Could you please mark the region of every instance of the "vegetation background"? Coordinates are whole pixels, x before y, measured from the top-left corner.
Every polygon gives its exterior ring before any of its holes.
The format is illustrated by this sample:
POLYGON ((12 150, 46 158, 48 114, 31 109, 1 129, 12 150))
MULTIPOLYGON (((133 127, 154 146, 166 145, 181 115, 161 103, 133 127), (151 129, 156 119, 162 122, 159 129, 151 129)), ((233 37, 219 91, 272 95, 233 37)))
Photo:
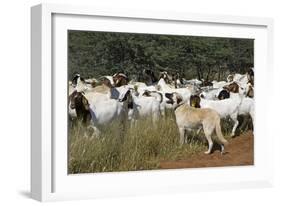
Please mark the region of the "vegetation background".
POLYGON ((179 72, 184 78, 189 79, 193 78, 209 80, 224 80, 229 73, 244 73, 251 67, 253 67, 254 59, 254 39, 225 38, 170 35, 121 33, 82 31, 68 30, 68 54, 69 78, 71 79, 74 72, 79 72, 84 78, 98 77, 104 75, 112 75, 117 72, 122 71, 132 78, 139 78, 143 69, 150 69, 156 72, 163 70, 174 72, 179 72))

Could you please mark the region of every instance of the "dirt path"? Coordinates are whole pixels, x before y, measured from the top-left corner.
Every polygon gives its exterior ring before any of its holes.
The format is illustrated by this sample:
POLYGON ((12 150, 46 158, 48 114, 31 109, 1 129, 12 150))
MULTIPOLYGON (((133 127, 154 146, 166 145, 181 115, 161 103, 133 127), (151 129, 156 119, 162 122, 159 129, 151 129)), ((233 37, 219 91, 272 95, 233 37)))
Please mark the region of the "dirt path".
POLYGON ((187 159, 180 160, 174 161, 160 161, 160 168, 164 169, 185 168, 211 167, 226 166, 249 165, 253 165, 254 161, 254 143, 252 130, 247 132, 241 135, 234 138, 229 141, 230 144, 225 148, 226 154, 221 155, 219 150, 215 150, 212 154, 208 155, 204 154, 204 152, 192 156, 187 159))

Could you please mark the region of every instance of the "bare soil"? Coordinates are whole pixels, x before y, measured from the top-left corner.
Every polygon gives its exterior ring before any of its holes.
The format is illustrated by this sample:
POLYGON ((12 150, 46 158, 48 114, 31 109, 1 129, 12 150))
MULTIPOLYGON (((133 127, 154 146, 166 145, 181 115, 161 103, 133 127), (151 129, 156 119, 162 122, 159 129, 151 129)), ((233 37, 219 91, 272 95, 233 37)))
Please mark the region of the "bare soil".
POLYGON ((174 161, 160 161, 160 168, 163 169, 189 168, 211 167, 228 166, 254 165, 254 139, 252 131, 248 131, 238 136, 229 140, 229 144, 225 148, 225 154, 221 154, 218 146, 214 148, 213 153, 208 155, 203 152, 199 153, 200 154, 195 154, 189 157, 185 157, 182 159, 174 161))

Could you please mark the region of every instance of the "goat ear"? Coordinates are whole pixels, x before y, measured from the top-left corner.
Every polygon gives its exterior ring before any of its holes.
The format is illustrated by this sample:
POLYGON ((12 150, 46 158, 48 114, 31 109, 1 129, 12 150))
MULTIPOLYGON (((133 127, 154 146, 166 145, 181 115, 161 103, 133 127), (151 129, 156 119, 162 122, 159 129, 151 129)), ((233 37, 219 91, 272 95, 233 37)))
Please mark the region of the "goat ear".
POLYGON ((230 91, 228 86, 225 86, 222 88, 229 92, 230 91))
POLYGON ((183 100, 181 97, 177 96, 176 100, 177 98, 177 104, 181 103, 183 100))
POLYGON ((134 91, 138 92, 138 86, 136 85, 135 84, 133 88, 130 88, 130 90, 134 90, 134 91))
POLYGON ((73 97, 75 98, 80 97, 78 96, 82 93, 75 91, 77 92, 75 92, 73 97))
POLYGON ((158 92, 161 88, 161 86, 160 85, 156 85, 155 87, 158 92))
POLYGON ((83 104, 86 110, 89 110, 89 104, 87 99, 83 96, 82 101, 83 104))

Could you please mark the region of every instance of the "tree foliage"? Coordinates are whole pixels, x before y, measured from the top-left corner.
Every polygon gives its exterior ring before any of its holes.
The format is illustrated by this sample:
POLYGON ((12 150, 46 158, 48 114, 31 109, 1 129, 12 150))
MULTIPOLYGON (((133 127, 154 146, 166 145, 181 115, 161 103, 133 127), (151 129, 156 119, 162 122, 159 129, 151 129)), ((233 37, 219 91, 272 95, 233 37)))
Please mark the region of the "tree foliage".
POLYGON ((142 69, 150 69, 156 72, 162 70, 167 70, 173 72, 177 71, 184 77, 188 79, 194 78, 210 80, 214 79, 219 80, 225 79, 226 75, 236 72, 240 73, 244 73, 251 67, 253 67, 254 57, 254 39, 248 39, 225 38, 169 35, 141 34, 101 32, 77 31, 72 30, 68 32, 68 56, 69 78, 71 78, 74 72, 78 72, 86 78, 93 77, 98 77, 104 75, 112 75, 120 70, 130 76, 141 75, 142 69))

